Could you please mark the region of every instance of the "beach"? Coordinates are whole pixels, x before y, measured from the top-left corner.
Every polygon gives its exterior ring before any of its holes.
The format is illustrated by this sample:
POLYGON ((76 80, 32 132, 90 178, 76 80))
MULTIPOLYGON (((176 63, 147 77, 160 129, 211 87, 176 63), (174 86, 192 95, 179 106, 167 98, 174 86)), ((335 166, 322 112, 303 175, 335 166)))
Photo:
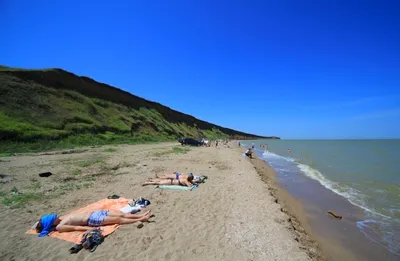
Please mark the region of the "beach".
POLYGON ((41 195, 40 198, 12 208, 1 204, 1 236, 5 239, 0 248, 3 260, 128 260, 140 260, 324 260, 316 242, 308 236, 300 221, 292 215, 279 198, 278 189, 273 187, 272 178, 275 172, 265 164, 261 168, 254 165, 254 161, 243 157, 240 150, 232 143, 215 147, 192 147, 186 150, 176 143, 161 143, 149 145, 92 147, 68 151, 30 154, 1 158, 0 172, 7 175, 8 181, 1 184, 3 194, 17 189, 18 193, 41 195), (70 254, 68 250, 74 243, 48 237, 42 238, 25 233, 43 214, 54 212, 63 215, 114 194, 127 198, 145 197, 151 201, 150 207, 154 215, 153 222, 147 223, 140 230, 135 224, 123 225, 112 234, 93 253, 83 250, 76 254, 70 254), (159 173, 171 173, 175 171, 208 176, 208 180, 193 191, 160 190, 152 186, 140 186, 143 182, 159 173), (54 174, 46 178, 39 177, 38 174, 48 171, 54 174))

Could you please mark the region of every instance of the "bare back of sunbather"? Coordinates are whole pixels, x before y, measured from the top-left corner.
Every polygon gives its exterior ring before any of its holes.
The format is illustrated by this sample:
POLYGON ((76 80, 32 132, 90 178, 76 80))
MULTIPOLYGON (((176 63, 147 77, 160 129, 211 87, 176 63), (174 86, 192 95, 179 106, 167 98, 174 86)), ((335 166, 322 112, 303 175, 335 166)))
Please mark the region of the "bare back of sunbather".
POLYGON ((88 222, 89 217, 91 213, 81 213, 77 214, 74 214, 66 216, 60 221, 60 225, 65 225, 86 226, 88 222))

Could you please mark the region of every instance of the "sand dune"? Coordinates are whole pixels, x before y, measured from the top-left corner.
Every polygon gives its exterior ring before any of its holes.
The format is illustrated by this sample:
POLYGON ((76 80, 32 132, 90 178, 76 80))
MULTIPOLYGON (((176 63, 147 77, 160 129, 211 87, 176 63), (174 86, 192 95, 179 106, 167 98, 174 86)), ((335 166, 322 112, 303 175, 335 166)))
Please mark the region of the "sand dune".
POLYGON ((11 174, 13 179, 12 183, 1 184, 2 190, 8 192, 14 185, 21 191, 30 191, 35 189, 48 195, 44 200, 32 201, 23 208, 11 209, 1 204, 0 217, 2 221, 0 225, 0 231, 3 241, 0 246, 3 260, 179 260, 310 260, 310 258, 288 229, 286 214, 280 211, 281 206, 275 202, 268 189, 268 185, 261 181, 260 177, 249 160, 242 157, 236 149, 224 147, 193 148, 185 154, 174 154, 171 148, 178 145, 169 143, 151 145, 118 146, 116 152, 104 152, 105 147, 89 149, 80 153, 45 155, 31 155, 3 158, 0 167, 0 173, 11 174), (155 216, 155 223, 148 223, 140 230, 134 225, 123 225, 92 253, 83 250, 74 256, 68 253, 71 243, 51 238, 39 238, 23 233, 43 214, 49 212, 65 214, 73 210, 111 195, 116 194, 129 198, 144 197, 151 199, 151 208, 155 216), (141 183, 158 172, 172 172, 175 171, 209 175, 209 180, 192 192, 160 190, 150 186, 142 187, 141 183), (43 171, 50 171, 55 174, 48 178, 39 178, 37 174, 43 171))

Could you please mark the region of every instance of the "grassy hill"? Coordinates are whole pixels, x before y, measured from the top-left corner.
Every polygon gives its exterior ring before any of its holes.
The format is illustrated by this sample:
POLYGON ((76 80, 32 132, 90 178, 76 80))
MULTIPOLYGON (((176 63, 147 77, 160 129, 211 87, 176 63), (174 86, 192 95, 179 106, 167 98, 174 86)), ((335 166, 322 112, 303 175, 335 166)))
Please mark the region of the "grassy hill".
POLYGON ((16 69, 0 66, 0 153, 42 150, 54 148, 69 148, 82 145, 97 145, 113 143, 132 143, 174 140, 181 136, 204 137, 212 139, 221 138, 251 139, 258 138, 277 138, 275 137, 262 137, 226 128, 197 119, 192 116, 173 110, 160 104, 146 100, 114 87, 98 82, 86 77, 81 77, 61 69, 33 70, 16 69))

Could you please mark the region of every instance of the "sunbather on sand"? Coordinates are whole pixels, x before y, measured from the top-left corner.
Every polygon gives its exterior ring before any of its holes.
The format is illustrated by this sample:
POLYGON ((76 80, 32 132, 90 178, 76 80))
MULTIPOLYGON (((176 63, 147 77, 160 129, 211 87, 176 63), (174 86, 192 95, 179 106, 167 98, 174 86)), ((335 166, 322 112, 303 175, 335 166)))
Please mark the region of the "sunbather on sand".
POLYGON ((156 177, 160 179, 177 179, 177 181, 180 177, 187 178, 190 176, 194 176, 193 175, 192 173, 186 174, 181 173, 183 174, 181 174, 177 172, 173 172, 173 174, 156 174, 156 177))
POLYGON ((36 226, 36 230, 39 234, 39 238, 45 236, 51 232, 54 228, 59 232, 85 231, 94 227, 97 227, 105 225, 124 224, 131 224, 140 221, 144 222, 148 220, 151 216, 151 211, 149 210, 142 215, 134 214, 125 214, 121 212, 117 212, 104 210, 100 210, 90 213, 84 213, 74 214, 66 216, 62 219, 55 214, 43 215, 36 226))
POLYGON ((170 178, 170 176, 165 176, 162 178, 149 179, 149 180, 142 184, 142 186, 151 185, 177 185, 191 187, 194 183, 198 183, 193 181, 194 177, 191 173, 191 175, 186 175, 175 173, 177 174, 172 174, 170 178))
MULTIPOLYGON (((182 174, 175 172, 172 174, 156 174, 157 180, 160 179, 167 179, 169 180, 173 179, 178 180, 183 179, 190 180, 189 182, 193 184, 196 183, 202 183, 204 180, 206 176, 202 176, 195 179, 194 175, 192 173, 184 174, 182 172, 182 174)), ((153 180, 155 179, 150 179, 153 180)))

